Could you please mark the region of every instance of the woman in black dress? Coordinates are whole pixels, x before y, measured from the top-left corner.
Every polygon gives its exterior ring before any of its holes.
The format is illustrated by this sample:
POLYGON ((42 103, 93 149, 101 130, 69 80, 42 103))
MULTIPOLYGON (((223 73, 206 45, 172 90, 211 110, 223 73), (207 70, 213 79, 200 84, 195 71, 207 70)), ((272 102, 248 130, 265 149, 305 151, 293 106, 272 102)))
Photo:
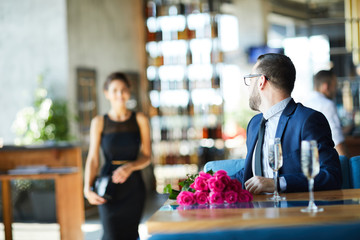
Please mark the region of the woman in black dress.
POLYGON ((150 130, 148 118, 143 114, 139 112, 132 112, 126 108, 126 103, 130 98, 130 85, 125 75, 119 72, 115 72, 108 77, 104 84, 104 92, 111 105, 110 111, 106 114, 102 116, 99 115, 92 119, 90 131, 90 146, 85 168, 84 193, 90 204, 98 205, 99 211, 104 233, 102 240, 118 240, 129 239, 133 240, 138 238, 138 226, 140 221, 145 199, 145 187, 140 170, 149 165, 151 153, 150 130), (101 169, 101 175, 110 175, 112 180, 111 186, 112 190, 111 200, 106 200, 95 193, 91 188, 99 169, 99 157, 100 145, 106 161, 101 169))

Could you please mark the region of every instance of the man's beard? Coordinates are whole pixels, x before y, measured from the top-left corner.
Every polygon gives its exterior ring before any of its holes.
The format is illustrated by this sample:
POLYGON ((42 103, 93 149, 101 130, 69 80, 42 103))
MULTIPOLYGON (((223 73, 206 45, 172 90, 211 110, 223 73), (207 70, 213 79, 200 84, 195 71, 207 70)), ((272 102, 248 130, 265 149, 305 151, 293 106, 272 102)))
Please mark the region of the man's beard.
POLYGON ((249 98, 249 105, 252 110, 259 111, 259 107, 261 103, 261 100, 260 95, 258 90, 254 87, 254 88, 249 98))

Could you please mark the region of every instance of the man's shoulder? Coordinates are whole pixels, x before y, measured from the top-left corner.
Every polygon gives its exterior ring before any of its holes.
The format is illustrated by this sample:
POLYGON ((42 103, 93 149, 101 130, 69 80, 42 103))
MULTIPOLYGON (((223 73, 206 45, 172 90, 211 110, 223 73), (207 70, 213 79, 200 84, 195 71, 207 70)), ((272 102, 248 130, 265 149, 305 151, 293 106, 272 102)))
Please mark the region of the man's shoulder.
POLYGON ((301 103, 296 103, 296 109, 294 112, 294 116, 295 118, 299 117, 304 119, 304 118, 308 119, 309 118, 314 118, 319 120, 324 119, 326 119, 323 113, 320 112, 316 110, 309 107, 305 106, 301 103))
POLYGON ((251 124, 255 124, 260 122, 263 116, 263 114, 261 113, 259 113, 257 114, 250 119, 249 124, 249 125, 251 124))

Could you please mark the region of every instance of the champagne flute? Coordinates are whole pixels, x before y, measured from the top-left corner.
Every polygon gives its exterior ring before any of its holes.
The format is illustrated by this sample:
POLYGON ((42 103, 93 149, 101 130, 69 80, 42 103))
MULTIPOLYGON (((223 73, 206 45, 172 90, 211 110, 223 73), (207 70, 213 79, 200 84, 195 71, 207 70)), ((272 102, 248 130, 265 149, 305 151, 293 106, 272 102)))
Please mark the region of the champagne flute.
POLYGON ((315 176, 319 173, 320 169, 318 149, 316 140, 312 140, 308 141, 304 140, 301 143, 301 165, 302 171, 304 174, 306 178, 307 176, 309 187, 309 204, 307 208, 305 208, 301 209, 301 212, 321 212, 325 209, 321 208, 319 208, 315 205, 313 192, 314 180, 315 176))
POLYGON ((275 187, 273 195, 270 199, 269 197, 268 200, 277 201, 286 200, 286 198, 285 197, 281 197, 278 192, 278 170, 282 167, 283 163, 283 158, 282 151, 281 142, 280 138, 275 138, 273 144, 270 140, 270 142, 268 150, 268 160, 270 168, 273 170, 273 174, 274 182, 275 187))

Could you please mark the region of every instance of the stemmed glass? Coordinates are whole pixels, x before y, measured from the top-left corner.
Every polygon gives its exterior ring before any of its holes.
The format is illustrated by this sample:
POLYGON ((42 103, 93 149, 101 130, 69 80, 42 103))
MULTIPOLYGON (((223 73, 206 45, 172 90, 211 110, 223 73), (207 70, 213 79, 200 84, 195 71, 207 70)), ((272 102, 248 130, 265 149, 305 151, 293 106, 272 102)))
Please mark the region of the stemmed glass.
POLYGON ((268 159, 270 168, 273 170, 273 175, 275 187, 273 195, 270 199, 269 197, 268 200, 277 201, 286 200, 286 198, 279 195, 277 187, 278 185, 278 170, 282 167, 283 163, 283 158, 282 151, 281 142, 280 138, 275 138, 273 144, 270 140, 270 142, 268 150, 268 159))
POLYGON ((309 186, 309 204, 307 208, 305 208, 301 209, 301 212, 321 212, 325 209, 322 208, 318 208, 315 204, 313 191, 314 181, 315 176, 319 173, 320 169, 318 149, 316 140, 312 140, 308 141, 304 140, 301 143, 301 166, 303 174, 307 177, 309 186))

